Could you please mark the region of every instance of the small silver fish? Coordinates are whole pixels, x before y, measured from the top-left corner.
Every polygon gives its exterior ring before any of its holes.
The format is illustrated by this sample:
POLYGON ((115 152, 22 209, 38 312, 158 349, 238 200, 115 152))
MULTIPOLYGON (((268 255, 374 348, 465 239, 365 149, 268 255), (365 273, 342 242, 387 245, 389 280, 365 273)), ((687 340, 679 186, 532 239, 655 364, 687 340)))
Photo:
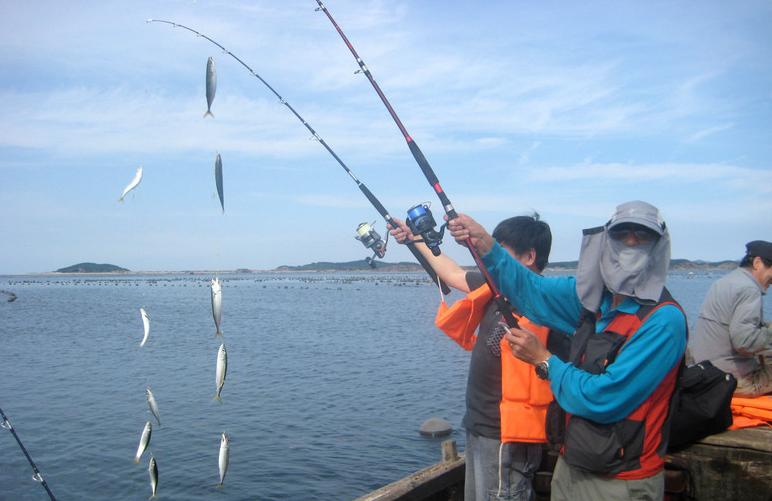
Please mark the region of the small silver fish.
POLYGON ((141 456, 144 452, 149 444, 152 432, 152 425, 150 421, 147 421, 144 428, 142 433, 137 451, 133 461, 139 464, 141 456))
POLYGON ((141 164, 137 171, 133 179, 125 189, 119 201, 119 202, 123 202, 126 194, 133 189, 140 183, 142 177, 143 169, 141 164))
POLYGON ((222 342, 217 354, 216 373, 216 395, 213 400, 216 400, 222 404, 222 400, 220 394, 225 382, 227 367, 227 352, 223 342, 222 342))
POLYGON ((217 336, 224 337, 220 331, 220 327, 222 312, 222 288, 218 277, 217 277, 211 281, 211 298, 213 318, 216 326, 216 330, 215 339, 217 336))
POLYGON ((206 97, 208 109, 204 115, 204 119, 208 116, 214 117, 211 111, 211 106, 215 96, 217 83, 217 78, 214 61, 212 57, 209 57, 207 62, 206 71, 206 97))
POLYGON ((220 155, 218 151, 216 158, 215 167, 215 178, 217 190, 222 209, 222 213, 225 214, 224 207, 223 182, 222 171, 222 163, 220 155))
POLYGON ((158 469, 157 464, 153 456, 151 454, 151 458, 149 464, 148 470, 150 478, 151 484, 152 494, 149 499, 157 498, 156 491, 157 493, 158 479, 158 469))
POLYGON ((221 438, 218 461, 220 481, 216 488, 222 488, 229 461, 229 438, 224 431, 221 436, 221 438))
POLYGON ((150 389, 146 388, 146 394, 147 402, 151 412, 157 421, 159 426, 161 426, 161 423, 159 415, 158 408, 156 401, 150 389))
POLYGON ((141 343, 140 342, 140 347, 143 347, 147 341, 150 329, 149 319, 147 314, 144 308, 140 308, 140 311, 143 323, 144 331, 144 336, 141 343))

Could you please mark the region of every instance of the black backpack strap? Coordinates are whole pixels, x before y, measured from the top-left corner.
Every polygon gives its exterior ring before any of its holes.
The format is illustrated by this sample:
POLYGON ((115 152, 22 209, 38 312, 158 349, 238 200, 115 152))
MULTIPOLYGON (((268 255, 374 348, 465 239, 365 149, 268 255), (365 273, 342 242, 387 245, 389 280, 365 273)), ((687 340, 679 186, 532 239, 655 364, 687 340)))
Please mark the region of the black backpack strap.
POLYGON ((546 345, 547 350, 552 354, 558 356, 559 359, 564 362, 569 362, 569 357, 572 337, 564 332, 554 329, 550 329, 548 333, 546 345))
POLYGON ((569 361, 577 367, 581 366, 581 361, 591 336, 595 334, 596 322, 596 314, 584 307, 581 312, 576 331, 572 339, 569 357, 569 361))

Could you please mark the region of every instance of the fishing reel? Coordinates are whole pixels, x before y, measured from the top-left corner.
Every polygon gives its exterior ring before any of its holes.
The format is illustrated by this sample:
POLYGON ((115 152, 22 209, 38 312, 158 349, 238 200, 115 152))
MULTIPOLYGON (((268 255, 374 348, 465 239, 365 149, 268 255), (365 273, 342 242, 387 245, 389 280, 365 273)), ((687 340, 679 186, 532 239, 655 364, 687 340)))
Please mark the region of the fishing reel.
POLYGON ((406 222, 407 225, 415 236, 421 236, 424 243, 432 252, 433 256, 439 256, 441 253, 440 247, 446 226, 445 224, 441 225, 439 232, 435 230, 436 223, 429 208, 430 204, 428 203, 417 205, 408 210, 406 222))
POLYGON ((369 266, 374 269, 375 267, 375 257, 384 258, 386 247, 386 243, 374 229, 368 223, 364 222, 358 226, 356 239, 362 242, 363 245, 373 251, 374 253, 373 257, 367 257, 366 261, 369 266))

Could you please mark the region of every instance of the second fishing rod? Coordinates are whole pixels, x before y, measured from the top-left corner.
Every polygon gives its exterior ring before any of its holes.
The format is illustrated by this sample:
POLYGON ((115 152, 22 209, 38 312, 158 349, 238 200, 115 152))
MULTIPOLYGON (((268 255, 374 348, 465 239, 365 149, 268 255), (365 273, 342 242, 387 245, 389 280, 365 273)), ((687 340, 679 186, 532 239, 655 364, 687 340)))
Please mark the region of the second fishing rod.
MULTIPOLYGON (((368 79, 403 135, 412 154, 427 180, 436 193, 449 219, 453 219, 459 217, 454 208, 441 186, 439 180, 421 150, 408 132, 362 59, 329 12, 321 0, 316 0, 318 7, 327 17, 336 29, 356 60, 360 70, 368 79)), ((435 255, 440 255, 439 246, 444 229, 444 225, 438 234, 434 229, 435 223, 427 205, 416 205, 408 211, 408 225, 415 235, 420 235, 435 255)), ((515 327, 519 324, 506 303, 506 299, 495 284, 471 241, 468 237, 465 243, 491 291, 495 300, 504 314, 504 319, 509 327, 515 327)))
MULTIPOLYGON (((258 74, 239 58, 220 44, 202 33, 183 25, 174 22, 156 19, 150 19, 146 22, 158 22, 185 29, 210 42, 220 48, 224 53, 229 55, 239 63, 261 82, 278 98, 280 103, 286 106, 297 119, 311 132, 313 139, 317 140, 334 158, 354 181, 362 192, 389 225, 396 227, 392 217, 383 205, 374 195, 353 173, 324 140, 281 95, 258 74)), ((358 234, 357 238, 367 247, 374 251, 376 256, 383 257, 385 247, 380 238, 366 223, 362 223, 357 230, 358 234)), ((413 245, 409 245, 410 250, 435 283, 438 283, 446 294, 450 292, 448 286, 438 279, 436 273, 423 255, 413 245)), ((368 258, 368 264, 373 265, 372 259, 368 258)))

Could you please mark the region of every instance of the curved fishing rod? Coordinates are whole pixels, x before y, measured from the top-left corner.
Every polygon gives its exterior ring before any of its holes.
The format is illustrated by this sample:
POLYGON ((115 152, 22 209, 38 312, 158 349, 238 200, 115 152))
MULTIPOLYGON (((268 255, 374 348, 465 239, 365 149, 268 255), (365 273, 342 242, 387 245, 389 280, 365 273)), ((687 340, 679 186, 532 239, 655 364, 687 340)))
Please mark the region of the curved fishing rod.
MULTIPOLYGON (((316 0, 319 6, 316 10, 322 10, 336 29, 354 57, 361 69, 370 82, 391 116, 403 135, 412 154, 425 176, 427 180, 438 196, 449 219, 453 219, 459 216, 442 188, 436 175, 420 149, 408 132, 365 64, 321 0, 316 0)), ((494 300, 498 303, 502 312, 511 312, 509 307, 504 308, 506 299, 493 282, 470 238, 466 238, 465 243, 492 292, 494 300)), ((509 327, 516 327, 518 322, 512 313, 503 315, 509 327)), ((419 209, 419 213, 422 217, 428 208, 424 205, 424 212, 419 209)), ((420 207, 416 206, 411 211, 420 207)))
MULTIPOLYGON (((250 74, 259 80, 278 98, 280 103, 286 106, 292 113, 311 133, 313 138, 323 145, 326 149, 354 181, 370 202, 385 220, 389 224, 393 227, 398 226, 393 221, 392 216, 366 186, 361 182, 323 139, 298 113, 282 96, 257 73, 239 58, 216 41, 201 33, 186 26, 173 22, 148 18, 148 23, 155 22, 163 23, 182 28, 195 34, 207 40, 221 49, 224 53, 228 54, 248 70, 250 74)), ((450 292, 448 286, 438 279, 436 273, 428 262, 413 245, 409 245, 410 250, 435 283, 439 282, 446 294, 450 292)))
POLYGON ((56 501, 54 495, 43 478, 34 462, 18 436, 15 430, 0 407, 0 416, 2 416, 3 422, 1 426, 9 430, 12 434, 32 467, 35 474, 32 478, 42 484, 52 501, 56 501))

